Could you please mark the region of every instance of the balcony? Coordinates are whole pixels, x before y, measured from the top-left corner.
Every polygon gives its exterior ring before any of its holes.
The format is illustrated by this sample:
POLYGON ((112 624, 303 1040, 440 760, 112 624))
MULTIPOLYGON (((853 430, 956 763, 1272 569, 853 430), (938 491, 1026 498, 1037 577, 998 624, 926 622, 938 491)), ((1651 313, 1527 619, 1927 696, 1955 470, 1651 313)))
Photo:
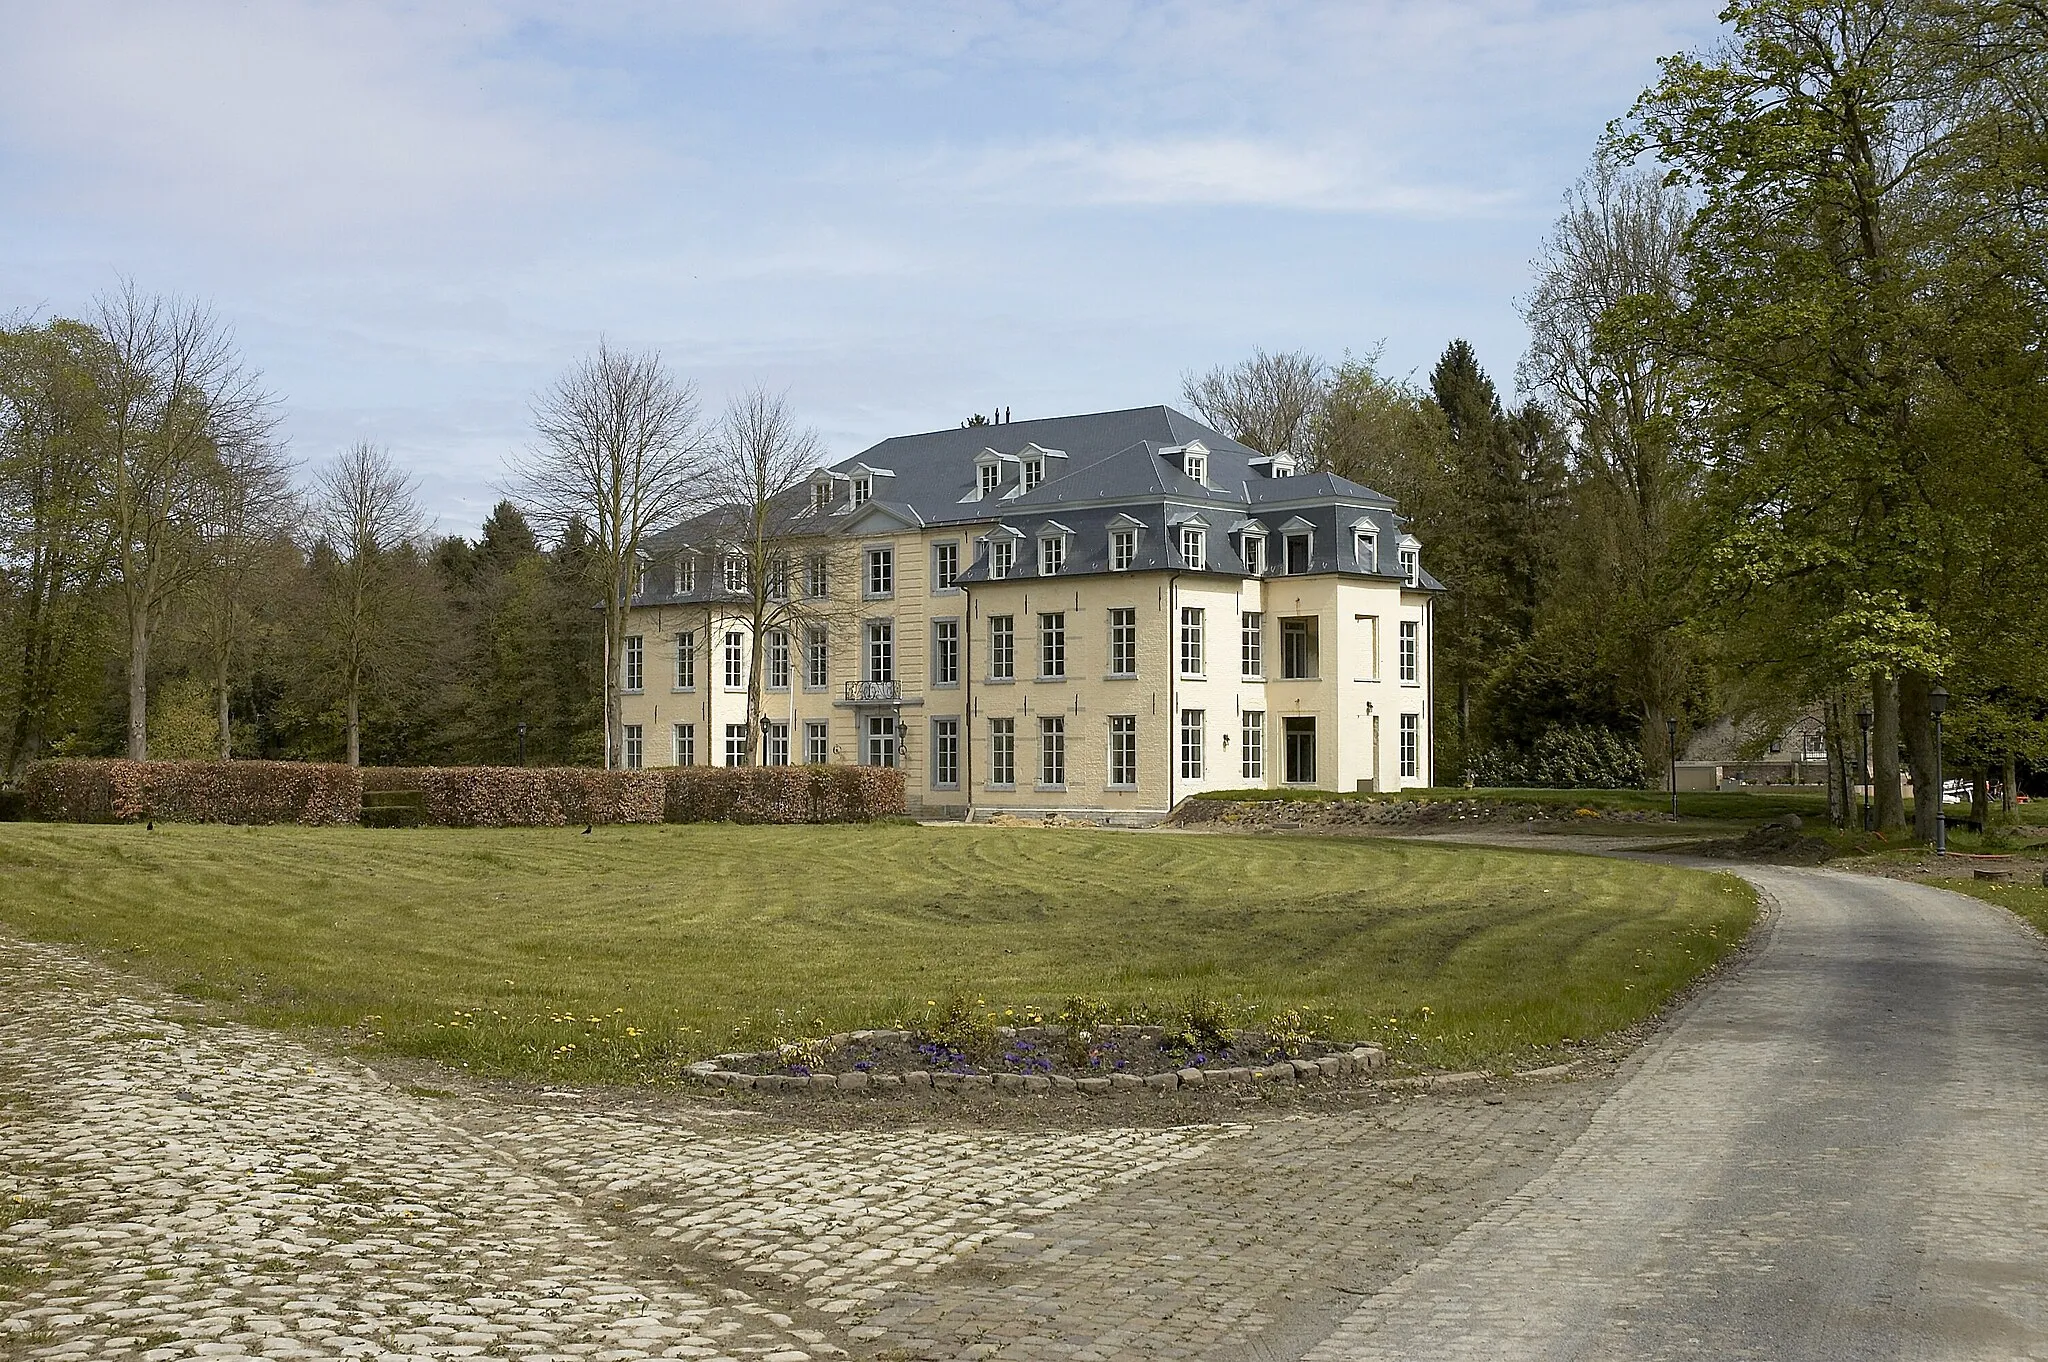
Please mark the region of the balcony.
POLYGON ((857 680, 844 682, 842 699, 835 703, 837 707, 882 707, 919 706, 924 702, 920 696, 906 696, 896 681, 871 681, 857 680))

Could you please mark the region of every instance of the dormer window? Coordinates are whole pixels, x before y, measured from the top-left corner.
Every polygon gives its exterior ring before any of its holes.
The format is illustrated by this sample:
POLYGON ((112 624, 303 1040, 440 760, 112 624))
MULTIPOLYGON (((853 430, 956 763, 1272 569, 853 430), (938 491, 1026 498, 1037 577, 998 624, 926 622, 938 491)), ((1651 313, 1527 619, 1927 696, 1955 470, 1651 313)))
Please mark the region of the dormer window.
POLYGON ((1289 533, 1284 540, 1284 571, 1290 575, 1304 574, 1310 571, 1312 536, 1311 532, 1289 533))
POLYGON ((1025 492, 1029 492, 1043 481, 1044 473, 1044 460, 1039 457, 1029 457, 1022 461, 1021 487, 1025 492))
POLYGON ((1263 535, 1245 534, 1242 540, 1243 550, 1242 555, 1247 573, 1252 576, 1262 576, 1265 568, 1264 557, 1265 540, 1263 535))
POLYGON ((1414 547, 1402 547, 1399 552, 1400 570, 1406 584, 1411 587, 1419 586, 1419 549, 1414 547))
POLYGON ((979 465, 979 494, 982 499, 987 499, 997 495, 1001 486, 1002 472, 1000 464, 991 462, 979 465))
POLYGON ((673 576, 674 595, 687 595, 695 590, 695 558, 688 554, 679 554, 674 561, 673 576))
POLYGON ((723 584, 726 591, 738 593, 746 590, 746 559, 739 555, 727 555, 723 561, 723 584))
POLYGON ((1377 571, 1377 533, 1370 530, 1356 530, 1354 534, 1354 552, 1360 570, 1367 572, 1377 571))
POLYGON ((1273 456, 1270 467, 1270 476, 1277 479, 1293 476, 1295 472, 1295 463, 1291 456, 1283 454, 1273 456))
POLYGON ((1133 529, 1118 529, 1111 532, 1110 541, 1110 571, 1129 571, 1134 561, 1137 543, 1137 531, 1133 529))
POLYGON ((990 575, 992 579, 1002 579, 1007 577, 1014 568, 1015 552, 1015 544, 1012 539, 1006 537, 990 540, 990 575))
POLYGON ((851 506, 856 507, 863 505, 870 497, 872 489, 872 479, 864 474, 851 479, 851 506))
POLYGON ((832 498, 832 487, 829 480, 821 480, 813 483, 811 490, 811 510, 815 513, 821 513, 829 508, 832 498))
POLYGON ((648 589, 648 565, 646 559, 636 559, 636 582, 634 594, 644 596, 648 589))
POLYGON ((1206 565, 1205 558, 1206 534, 1201 528, 1187 527, 1181 530, 1181 552, 1184 565, 1191 570, 1205 570, 1206 565))
POLYGON ((1206 453, 1191 449, 1183 454, 1183 471, 1188 478, 1196 483, 1206 485, 1206 453))
POLYGON ((1064 563, 1065 538, 1061 535, 1045 535, 1038 540, 1038 571, 1041 576, 1055 575, 1062 570, 1064 563))

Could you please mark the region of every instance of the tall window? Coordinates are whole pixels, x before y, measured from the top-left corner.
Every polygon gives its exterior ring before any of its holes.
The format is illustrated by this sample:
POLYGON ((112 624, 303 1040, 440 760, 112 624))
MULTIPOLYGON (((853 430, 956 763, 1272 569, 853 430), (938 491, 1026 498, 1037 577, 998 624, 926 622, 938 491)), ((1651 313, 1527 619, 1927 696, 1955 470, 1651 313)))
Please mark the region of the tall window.
POLYGON ((786 555, 774 555, 768 561, 768 598, 775 600, 787 600, 789 596, 790 560, 786 555))
POLYGON ((1125 571, 1130 569, 1134 561, 1137 538, 1137 532, 1133 529, 1118 529, 1111 532, 1110 549, 1110 567, 1112 571, 1125 571))
POLYGON ((1052 535, 1041 538, 1038 542, 1039 551, 1038 570, 1040 575, 1047 576, 1059 573, 1063 569, 1065 541, 1063 536, 1052 535))
POLYGON ((812 484, 810 505, 813 512, 821 512, 829 508, 832 498, 832 489, 829 480, 812 484))
POLYGON ((822 599, 828 595, 828 584, 827 555, 820 553, 810 555, 806 558, 805 577, 805 595, 812 599, 822 599))
POLYGON ((1133 788, 1138 784, 1137 731, 1137 719, 1135 715, 1112 715, 1109 720, 1109 748, 1108 785, 1114 787, 1133 788))
POLYGON ((1007 536, 990 540, 990 574, 992 579, 1004 579, 1013 571, 1015 560, 1015 542, 1007 536))
POLYGON ((1188 569, 1198 571, 1206 569, 1205 552, 1206 537, 1203 530, 1196 528, 1184 528, 1181 533, 1182 556, 1184 564, 1188 569))
POLYGON ((1398 626, 1398 680, 1405 683, 1412 683, 1418 681, 1419 643, 1419 623, 1415 621, 1401 621, 1398 626))
POLYGON ((727 592, 736 593, 745 592, 747 585, 746 562, 743 556, 729 555, 722 560, 722 576, 724 588, 727 592))
POLYGON ((1039 722, 1041 742, 1039 780, 1040 787, 1064 787, 1066 779, 1065 752, 1065 721, 1063 716, 1042 716, 1039 722))
POLYGON ((771 722, 766 729, 763 764, 769 766, 788 766, 790 762, 790 731, 787 723, 771 722))
POLYGON ((979 466, 979 489, 981 498, 986 499, 997 494, 1000 487, 1002 474, 1000 464, 988 463, 979 466))
POLYGON ((866 681, 873 683, 888 683, 894 681, 893 652, 893 623, 889 621, 869 621, 866 626, 866 681))
POLYGON ((767 632, 766 673, 766 684, 769 689, 786 690, 790 688, 792 666, 790 636, 786 630, 776 629, 767 632))
POLYGON ((1184 470, 1187 477, 1196 482, 1206 484, 1206 456, 1195 451, 1184 454, 1184 470))
POLYGON ((1309 533, 1289 534, 1284 541, 1285 562, 1284 571, 1291 575, 1307 573, 1310 569, 1312 537, 1309 533))
POLYGON ((1241 616, 1241 675, 1246 678, 1263 678, 1263 612, 1243 612, 1241 616))
POLYGON ((625 769, 636 770, 643 768, 644 758, 644 727, 639 724, 623 725, 623 755, 625 769))
POLYGON ((1253 576, 1262 576, 1265 570, 1264 553, 1265 541, 1262 536, 1247 534, 1243 539, 1243 557, 1247 573, 1253 576))
POLYGON ((695 590, 695 558, 688 554, 679 554, 674 561, 673 574, 673 592, 677 595, 685 595, 695 590))
POLYGON ((1022 487, 1027 492, 1042 483, 1044 474, 1044 462, 1042 458, 1030 458, 1022 462, 1022 487))
POLYGON ((887 598, 893 595, 893 548, 873 548, 866 551, 866 596, 871 599, 887 598))
POLYGON ((1015 783, 1015 720, 1010 718, 992 718, 989 722, 989 764, 988 783, 993 786, 1013 787, 1015 783))
POLYGON ((1121 677, 1135 676, 1137 669, 1137 635, 1136 612, 1135 608, 1115 608, 1108 611, 1109 627, 1109 671, 1111 675, 1121 677))
POLYGON ((644 644, 642 635, 624 637, 624 688, 629 691, 640 691, 644 689, 644 644))
POLYGON ((827 721, 807 721, 804 726, 804 759, 807 764, 820 765, 828 763, 830 759, 829 740, 829 727, 827 721))
POLYGON ((678 766, 692 766, 696 764, 696 752, 695 729, 693 724, 674 724, 672 728, 673 754, 674 764, 678 766))
POLYGON ((1399 716, 1399 771, 1402 779, 1416 779, 1419 772, 1419 714, 1407 713, 1399 716))
POLYGON ((729 723, 724 726, 724 764, 729 767, 739 767, 747 765, 748 725, 744 723, 733 724, 729 723))
POLYGON ((694 632, 684 631, 676 635, 675 670, 675 688, 679 690, 694 690, 696 683, 695 652, 694 632))
POLYGON ((933 621, 933 684, 940 686, 957 685, 960 681, 961 655, 961 625, 958 619, 942 619, 933 621))
POLYGON ((863 475, 852 478, 850 486, 850 502, 853 507, 858 507, 866 502, 870 498, 872 489, 872 482, 870 477, 863 475))
POLYGON ((866 765, 882 767, 895 767, 898 763, 898 720, 891 716, 870 716, 866 723, 864 760, 866 765))
POLYGON ((1318 621, 1317 617, 1294 617, 1281 619, 1283 654, 1283 680, 1317 679, 1319 659, 1318 621))
POLYGON ((1198 709, 1183 709, 1180 714, 1180 775, 1185 780, 1200 780, 1204 778, 1204 745, 1205 711, 1198 709))
POLYGON ((829 685, 828 639, 825 627, 821 625, 811 625, 806 628, 804 685, 808 688, 821 689, 829 685))
POLYGON ((1009 680, 1015 678, 1015 639, 1014 616, 1005 614, 989 616, 990 678, 996 680, 1009 680))
POLYGON ((723 656, 723 679, 726 688, 736 690, 745 686, 744 648, 744 635, 737 631, 729 631, 724 635, 723 656))
POLYGON ((933 586, 935 590, 946 590, 954 587, 958 578, 960 546, 958 542, 948 541, 934 545, 933 586))
POLYGON ((1419 553, 1413 549, 1402 549, 1399 554, 1401 573, 1407 585, 1412 587, 1419 586, 1419 553))
POLYGON ((1264 780, 1265 711, 1249 710, 1243 713, 1241 729, 1241 776, 1246 781, 1260 781, 1264 780))
POLYGON ((1284 763, 1284 778, 1289 784, 1313 784, 1316 780, 1316 720, 1308 716, 1290 716, 1283 720, 1284 763))
POLYGON ((1359 568, 1367 573, 1377 571, 1377 535, 1369 531, 1359 531, 1354 533, 1354 551, 1359 568))
POLYGON ((1040 656, 1039 677, 1044 678, 1057 678, 1066 676, 1066 658, 1064 612, 1052 612, 1039 614, 1040 656))
POLYGON ((1179 647, 1181 674, 1186 677, 1198 677, 1204 674, 1204 647, 1205 609, 1197 607, 1181 607, 1179 647))
POLYGON ((935 788, 958 788, 960 781, 960 721, 957 717, 932 720, 931 781, 935 788))

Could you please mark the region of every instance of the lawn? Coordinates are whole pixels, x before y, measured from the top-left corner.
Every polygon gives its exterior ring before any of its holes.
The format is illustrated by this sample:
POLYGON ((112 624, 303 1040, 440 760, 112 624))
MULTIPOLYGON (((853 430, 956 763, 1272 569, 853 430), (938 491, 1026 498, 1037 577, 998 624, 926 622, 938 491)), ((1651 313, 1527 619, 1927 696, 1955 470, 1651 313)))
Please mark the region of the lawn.
POLYGON ((1939 886, 1976 897, 2008 909, 2044 933, 2048 933, 2048 887, 2020 884, 2005 885, 1968 880, 1946 881, 1939 881, 1939 886))
POLYGON ((1097 999, 1129 1017, 1164 1015, 1193 997, 1232 1002, 1263 1017, 1291 1008, 1336 1038, 1380 1040, 1406 1063, 1456 1068, 1536 1063, 1644 1018, 1740 940, 1756 912, 1752 893, 1730 876, 1579 856, 1365 839, 1251 838, 991 828, 654 826, 572 830, 396 830, 0 824, 0 925, 30 937, 72 942, 259 1024, 321 1028, 362 1047, 462 1064, 487 1074, 607 1081, 661 1081, 704 1053, 850 1028, 911 1024, 956 996, 1000 1014, 1054 1016, 1071 996, 1097 999))

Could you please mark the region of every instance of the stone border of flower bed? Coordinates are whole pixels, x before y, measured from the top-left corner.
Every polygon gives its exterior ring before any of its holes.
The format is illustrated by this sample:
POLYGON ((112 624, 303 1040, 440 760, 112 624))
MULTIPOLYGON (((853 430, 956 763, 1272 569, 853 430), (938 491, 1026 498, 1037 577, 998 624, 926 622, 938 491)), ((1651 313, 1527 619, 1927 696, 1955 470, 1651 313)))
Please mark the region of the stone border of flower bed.
MULTIPOLYGON (((1079 1078, 1060 1075, 934 1071, 879 1073, 859 1070, 802 1075, 753 1073, 727 1068, 727 1064, 771 1062, 781 1058, 776 1052, 736 1053, 688 1065, 687 1073, 713 1086, 764 1091, 826 1091, 882 1093, 984 1090, 1020 1094, 1073 1093, 1089 1096, 1269 1083, 1292 1083, 1341 1078, 1386 1066, 1386 1053, 1379 1046, 1363 1045, 1314 1059, 1284 1060, 1265 1065, 1208 1068, 1188 1067, 1145 1075, 1125 1073, 1079 1078)), ((910 1032, 862 1031, 829 1038, 834 1048, 867 1040, 912 1040, 910 1032)))

